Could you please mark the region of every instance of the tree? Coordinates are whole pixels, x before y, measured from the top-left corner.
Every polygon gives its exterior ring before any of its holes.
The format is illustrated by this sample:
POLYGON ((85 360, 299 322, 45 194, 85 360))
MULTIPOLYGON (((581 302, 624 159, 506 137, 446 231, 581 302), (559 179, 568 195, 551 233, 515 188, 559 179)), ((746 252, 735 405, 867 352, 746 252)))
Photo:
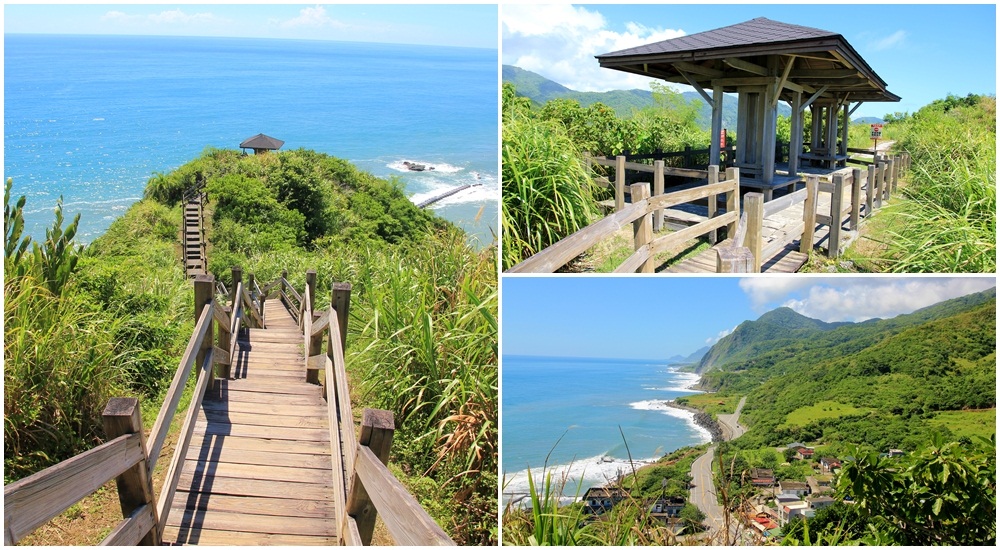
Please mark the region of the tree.
POLYGON ((869 520, 871 535, 881 542, 887 540, 894 544, 911 545, 996 545, 996 509, 995 482, 996 478, 995 435, 988 440, 979 437, 974 445, 963 445, 957 442, 944 443, 937 437, 928 448, 911 456, 908 462, 901 465, 897 461, 881 457, 875 452, 864 453, 858 450, 857 460, 846 464, 838 481, 837 496, 852 499, 869 520))

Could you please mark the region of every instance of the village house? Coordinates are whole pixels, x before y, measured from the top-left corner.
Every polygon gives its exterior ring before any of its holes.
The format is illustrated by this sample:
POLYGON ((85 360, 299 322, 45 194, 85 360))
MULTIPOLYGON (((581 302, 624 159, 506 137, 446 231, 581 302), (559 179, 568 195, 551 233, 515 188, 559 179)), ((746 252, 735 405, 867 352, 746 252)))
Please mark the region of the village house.
POLYGON ((628 497, 629 493, 624 489, 613 487, 592 487, 588 489, 583 498, 585 503, 584 512, 591 514, 598 515, 610 510, 617 504, 628 497))
POLYGON ((773 487, 776 481, 776 479, 772 469, 754 468, 750 470, 750 476, 751 484, 756 487, 773 487))
POLYGON ((795 517, 812 517, 813 513, 814 513, 807 502, 799 500, 800 501, 795 501, 779 506, 778 510, 779 516, 779 524, 783 526, 795 517))
POLYGON ((826 495, 812 495, 806 498, 809 504, 811 509, 815 510, 819 510, 829 506, 836 502, 834 498, 826 495))
POLYGON ((650 513, 654 518, 669 524, 669 519, 678 518, 686 503, 686 499, 682 497, 664 497, 656 500, 649 508, 650 513))
POLYGON ((785 497, 795 497, 800 498, 809 494, 809 487, 807 483, 793 481, 783 480, 778 482, 778 495, 785 497))
POLYGON ((833 491, 832 484, 833 476, 828 474, 824 475, 807 476, 806 481, 810 490, 810 494, 820 494, 829 493, 833 491))
POLYGON ((841 461, 836 458, 832 457, 823 457, 819 460, 821 469, 825 473, 833 473, 833 470, 842 466, 841 461))
POLYGON ((812 459, 814 454, 814 449, 806 447, 799 447, 796 452, 796 458, 801 460, 805 460, 812 459))

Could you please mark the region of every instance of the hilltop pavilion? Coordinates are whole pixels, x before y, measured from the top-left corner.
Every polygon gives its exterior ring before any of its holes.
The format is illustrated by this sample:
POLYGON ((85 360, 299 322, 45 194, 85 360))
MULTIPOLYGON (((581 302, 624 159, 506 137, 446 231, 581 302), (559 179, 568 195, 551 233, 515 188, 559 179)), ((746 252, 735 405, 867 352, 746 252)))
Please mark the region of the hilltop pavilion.
POLYGON ((261 133, 244 140, 240 145, 241 149, 253 148, 254 154, 258 154, 269 151, 279 149, 285 142, 261 133))
POLYGON ((772 190, 799 181, 800 162, 807 161, 832 169, 846 161, 849 118, 862 102, 896 102, 901 98, 889 92, 885 83, 841 34, 759 18, 738 24, 597 56, 600 66, 672 82, 691 85, 712 107, 710 164, 720 164, 723 93, 738 93, 738 115, 735 166, 740 168, 742 184, 761 189, 769 199, 772 190), (787 175, 775 174, 777 101, 786 101, 791 107, 791 138, 787 175), (804 153, 804 112, 808 107, 812 114, 811 141, 804 153))

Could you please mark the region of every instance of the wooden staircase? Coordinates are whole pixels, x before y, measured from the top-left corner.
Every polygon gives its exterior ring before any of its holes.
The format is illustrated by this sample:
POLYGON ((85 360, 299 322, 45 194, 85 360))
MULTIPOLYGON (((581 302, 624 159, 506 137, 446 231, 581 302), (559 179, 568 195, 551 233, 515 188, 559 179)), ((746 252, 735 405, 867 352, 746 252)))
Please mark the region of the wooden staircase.
POLYGON ((279 300, 265 303, 266 329, 244 329, 239 335, 237 355, 231 370, 231 378, 221 380, 218 389, 205 396, 162 540, 168 544, 233 545, 338 545, 338 539, 330 446, 330 428, 322 387, 306 383, 301 331, 279 300))
POLYGON ((184 226, 182 236, 183 255, 186 274, 190 277, 207 274, 207 259, 203 220, 204 216, 204 193, 199 193, 186 200, 184 207, 184 226))

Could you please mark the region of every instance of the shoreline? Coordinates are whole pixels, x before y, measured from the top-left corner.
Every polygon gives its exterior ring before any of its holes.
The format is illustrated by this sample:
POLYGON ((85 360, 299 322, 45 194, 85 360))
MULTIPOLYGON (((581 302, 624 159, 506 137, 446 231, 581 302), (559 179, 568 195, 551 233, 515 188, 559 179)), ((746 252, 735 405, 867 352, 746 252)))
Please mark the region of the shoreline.
POLYGON ((721 426, 716 420, 712 419, 711 415, 700 409, 677 403, 672 400, 662 402, 667 406, 677 409, 693 413, 695 423, 710 433, 713 444, 714 443, 725 441, 721 426))

